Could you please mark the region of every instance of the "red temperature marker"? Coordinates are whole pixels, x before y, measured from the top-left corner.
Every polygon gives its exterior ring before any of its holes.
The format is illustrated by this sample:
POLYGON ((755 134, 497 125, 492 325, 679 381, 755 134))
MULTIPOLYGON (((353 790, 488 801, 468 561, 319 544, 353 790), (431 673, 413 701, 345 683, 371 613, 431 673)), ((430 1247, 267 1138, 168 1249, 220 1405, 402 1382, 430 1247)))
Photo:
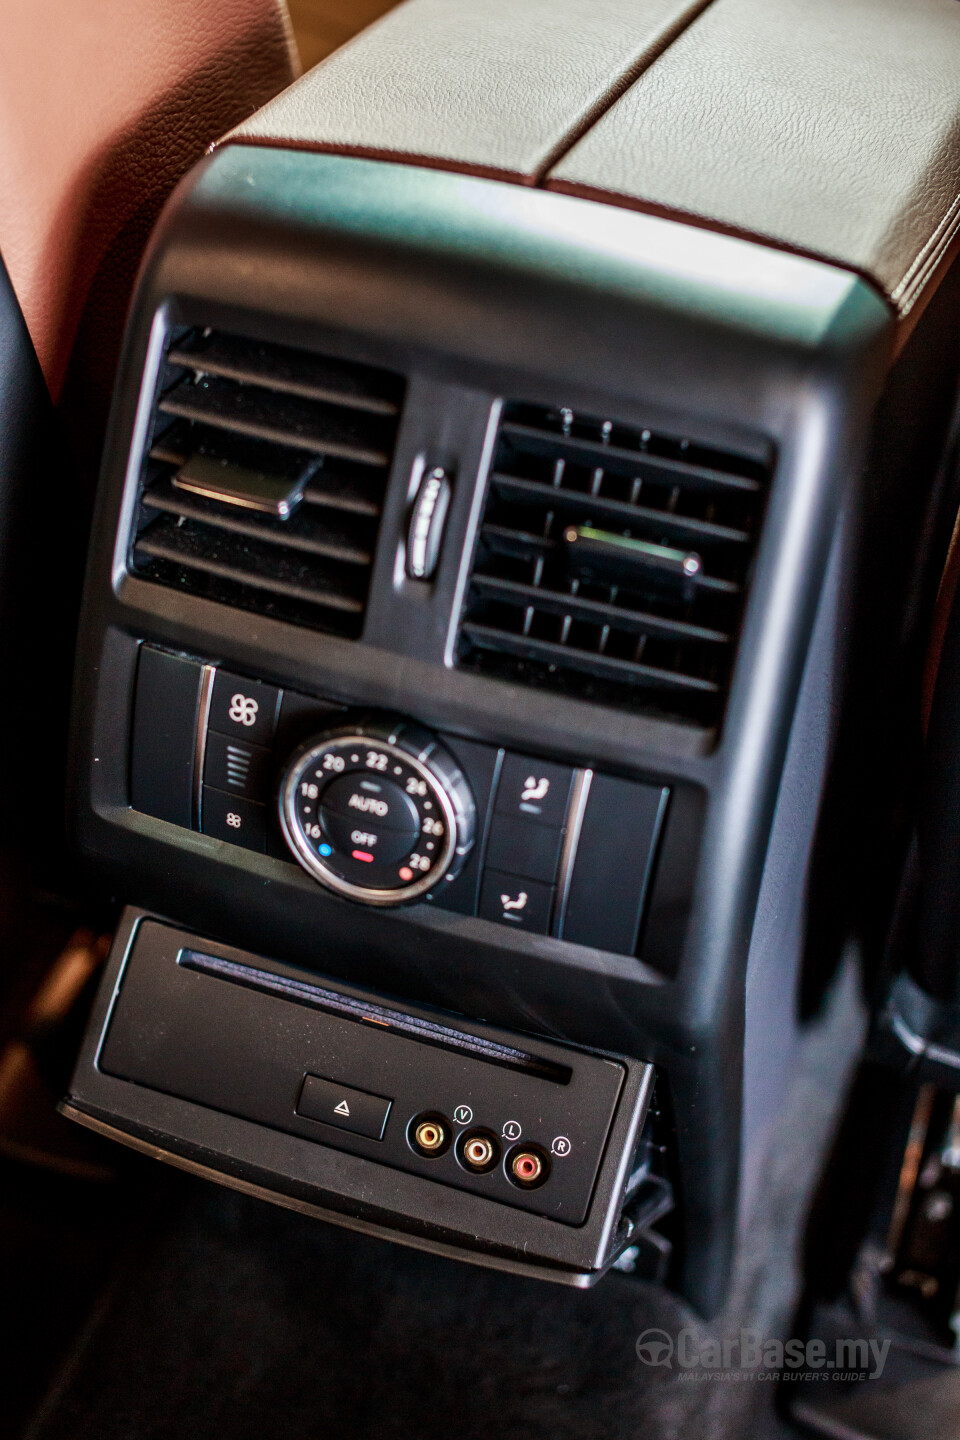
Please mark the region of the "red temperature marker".
POLYGON ((374 855, 370 853, 355 849, 352 852, 352 857, 358 860, 370 863, 374 862, 374 855))

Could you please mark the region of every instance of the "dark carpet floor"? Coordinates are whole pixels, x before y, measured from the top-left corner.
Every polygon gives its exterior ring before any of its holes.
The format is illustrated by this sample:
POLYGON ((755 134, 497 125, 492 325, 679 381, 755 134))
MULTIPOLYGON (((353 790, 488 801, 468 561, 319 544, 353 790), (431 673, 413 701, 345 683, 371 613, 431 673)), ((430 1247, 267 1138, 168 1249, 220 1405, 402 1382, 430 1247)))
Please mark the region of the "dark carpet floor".
MULTIPOLYGON (((614 1274, 586 1293, 500 1275, 353 1235, 144 1162, 130 1191, 136 1208, 104 1289, 30 1425, 25 1440, 338 1440, 596 1440, 676 1440, 784 1440, 791 1434, 776 1416, 770 1386, 757 1382, 692 1384, 677 1369, 652 1369, 636 1358, 635 1339, 651 1325, 673 1332, 694 1321, 676 1300, 627 1276, 614 1274)), ((797 1289, 796 1257, 804 1206, 841 1096, 844 1060, 858 1028, 850 980, 842 985, 826 1020, 811 1029, 752 1224, 747 1227, 733 1292, 726 1314, 701 1329, 713 1336, 734 1335, 743 1324, 770 1336, 787 1334, 797 1289)))

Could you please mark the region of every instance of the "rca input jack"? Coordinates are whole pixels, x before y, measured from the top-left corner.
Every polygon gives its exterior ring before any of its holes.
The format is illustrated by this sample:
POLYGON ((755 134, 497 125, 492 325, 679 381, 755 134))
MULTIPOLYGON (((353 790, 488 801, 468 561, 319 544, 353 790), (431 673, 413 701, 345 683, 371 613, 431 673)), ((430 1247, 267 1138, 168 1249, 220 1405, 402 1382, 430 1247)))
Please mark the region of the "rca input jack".
POLYGON ((473 1129, 462 1134, 458 1140, 456 1150, 457 1159, 464 1169, 475 1174, 486 1174, 497 1166, 501 1157, 501 1146, 496 1136, 487 1130, 473 1129))
POLYGON ((508 1153, 505 1162, 505 1169, 507 1177, 514 1185, 523 1190, 533 1190, 544 1184, 549 1177, 550 1169, 550 1162, 545 1152, 536 1146, 523 1144, 515 1147, 508 1153))
POLYGON ((416 1153, 426 1158, 435 1158, 445 1153, 450 1146, 452 1134, 451 1123, 441 1115, 431 1113, 418 1115, 411 1120, 408 1129, 408 1142, 416 1153))

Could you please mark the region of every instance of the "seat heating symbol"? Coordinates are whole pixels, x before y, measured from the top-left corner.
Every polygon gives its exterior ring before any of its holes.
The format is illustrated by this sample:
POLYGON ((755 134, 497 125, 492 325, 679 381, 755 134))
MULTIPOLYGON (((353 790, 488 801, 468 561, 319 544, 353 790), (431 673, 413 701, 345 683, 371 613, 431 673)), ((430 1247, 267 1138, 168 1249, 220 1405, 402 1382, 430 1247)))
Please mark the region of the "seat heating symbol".
POLYGON ((544 799, 550 790, 550 783, 548 778, 544 777, 528 776, 521 794, 521 801, 536 801, 544 799))
POLYGON ((350 1113, 349 1107, 345 1099, 338 1104, 338 1105, 334 1107, 334 1113, 342 1116, 349 1117, 350 1113))
POLYGON ((529 898, 527 892, 521 891, 516 898, 512 898, 507 894, 501 894, 500 899, 502 908, 506 918, 515 918, 507 912, 516 911, 522 911, 526 906, 529 898))

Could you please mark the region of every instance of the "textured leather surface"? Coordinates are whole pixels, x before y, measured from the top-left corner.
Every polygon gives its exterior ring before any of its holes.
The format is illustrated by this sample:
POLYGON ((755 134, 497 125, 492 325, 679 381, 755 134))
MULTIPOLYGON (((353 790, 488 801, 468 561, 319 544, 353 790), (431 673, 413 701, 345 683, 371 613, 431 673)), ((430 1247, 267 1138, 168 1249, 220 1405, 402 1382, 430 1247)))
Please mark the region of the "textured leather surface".
MULTIPOLYGON (((140 252, 162 201, 177 180, 217 136, 271 98, 294 78, 294 54, 283 0, 4 0, 0 36, 0 248, 52 393, 59 393, 71 347, 85 306, 109 315, 108 326, 122 318, 140 252)), ((96 319, 87 316, 87 330, 96 330, 96 319)))
POLYGON ((507 176, 536 184, 547 166, 701 9, 707 0, 408 0, 324 62, 229 136, 230 140, 412 160, 488 176, 507 176))
POLYGON ((836 261, 873 278, 902 314, 909 313, 952 244, 960 219, 960 5, 954 0, 717 0, 563 158, 548 178, 549 187, 684 216, 836 261))

